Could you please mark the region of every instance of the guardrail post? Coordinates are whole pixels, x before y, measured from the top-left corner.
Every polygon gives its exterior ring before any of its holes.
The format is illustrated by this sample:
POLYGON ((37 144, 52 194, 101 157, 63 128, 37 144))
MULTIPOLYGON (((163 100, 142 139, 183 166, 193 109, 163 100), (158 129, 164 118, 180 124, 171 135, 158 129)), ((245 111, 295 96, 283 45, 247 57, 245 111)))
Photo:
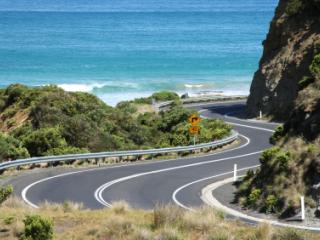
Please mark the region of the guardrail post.
POLYGON ((259 118, 262 119, 262 111, 260 109, 259 114, 259 118))
POLYGON ((303 222, 305 219, 305 203, 304 196, 301 196, 301 218, 303 222))
POLYGON ((234 164, 234 174, 233 179, 235 183, 237 180, 237 164, 234 164))

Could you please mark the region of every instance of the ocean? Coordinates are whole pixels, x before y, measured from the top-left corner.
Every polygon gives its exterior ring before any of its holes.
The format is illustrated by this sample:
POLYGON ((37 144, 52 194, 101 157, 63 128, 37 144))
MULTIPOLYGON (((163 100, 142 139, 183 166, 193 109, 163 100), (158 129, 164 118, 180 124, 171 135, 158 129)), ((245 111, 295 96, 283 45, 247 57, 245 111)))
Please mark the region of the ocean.
POLYGON ((84 91, 93 93, 110 105, 114 105, 120 101, 148 95, 155 91, 168 90, 195 95, 211 92, 217 92, 227 95, 248 95, 251 81, 254 73, 257 69, 262 52, 262 42, 265 38, 278 1, 274 0, 111 0, 35 0, 31 1, 21 0, 0 0, 0 88, 13 83, 20 83, 32 86, 55 84, 69 91, 84 91))

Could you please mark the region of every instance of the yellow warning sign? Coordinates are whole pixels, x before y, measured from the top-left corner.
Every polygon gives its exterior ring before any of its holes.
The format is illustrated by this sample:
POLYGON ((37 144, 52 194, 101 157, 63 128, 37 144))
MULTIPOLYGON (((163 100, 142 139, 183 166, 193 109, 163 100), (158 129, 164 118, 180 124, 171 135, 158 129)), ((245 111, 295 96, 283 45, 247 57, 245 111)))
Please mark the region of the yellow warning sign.
POLYGON ((201 118, 196 114, 192 114, 189 119, 189 121, 192 126, 196 126, 201 122, 201 118))
POLYGON ((199 133, 200 129, 201 128, 197 126, 193 126, 189 128, 189 130, 190 134, 191 134, 195 135, 199 133))

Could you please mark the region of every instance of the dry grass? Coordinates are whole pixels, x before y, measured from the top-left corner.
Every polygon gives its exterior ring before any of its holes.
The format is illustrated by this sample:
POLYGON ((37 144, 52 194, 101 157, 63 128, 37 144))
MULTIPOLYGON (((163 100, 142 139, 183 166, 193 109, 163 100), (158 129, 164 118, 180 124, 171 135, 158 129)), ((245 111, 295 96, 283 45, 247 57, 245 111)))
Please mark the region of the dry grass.
POLYGON ((0 240, 7 240, 17 239, 24 229, 23 220, 26 215, 34 214, 38 214, 43 217, 53 219, 54 223, 54 233, 55 239, 77 239, 89 240, 93 239, 106 240, 120 240, 124 239, 133 240, 229 240, 253 240, 308 239, 312 240, 319 239, 319 235, 315 235, 310 233, 297 232, 292 230, 283 230, 275 229, 268 225, 264 224, 257 227, 252 227, 236 221, 225 221, 223 214, 207 207, 200 208, 195 212, 187 212, 173 205, 157 206, 154 211, 150 211, 131 209, 127 203, 123 202, 115 203, 111 209, 92 210, 84 209, 82 205, 76 203, 68 202, 61 205, 45 203, 41 205, 40 209, 32 209, 16 198, 11 198, 0 207, 0 240))

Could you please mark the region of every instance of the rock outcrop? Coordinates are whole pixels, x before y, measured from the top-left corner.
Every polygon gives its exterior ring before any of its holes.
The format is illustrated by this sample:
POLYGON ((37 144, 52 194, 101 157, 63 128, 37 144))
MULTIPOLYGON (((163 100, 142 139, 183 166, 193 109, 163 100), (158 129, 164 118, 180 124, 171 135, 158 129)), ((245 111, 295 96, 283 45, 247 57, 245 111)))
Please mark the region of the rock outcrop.
POLYGON ((310 72, 309 67, 316 54, 320 52, 320 0, 280 0, 274 17, 271 23, 269 32, 266 39, 263 43, 264 47, 263 55, 260 61, 259 68, 255 75, 251 86, 250 93, 247 103, 247 112, 250 118, 258 115, 261 109, 264 115, 278 120, 287 120, 295 106, 295 101, 297 98, 299 90, 299 82, 306 76, 310 76, 310 72))

